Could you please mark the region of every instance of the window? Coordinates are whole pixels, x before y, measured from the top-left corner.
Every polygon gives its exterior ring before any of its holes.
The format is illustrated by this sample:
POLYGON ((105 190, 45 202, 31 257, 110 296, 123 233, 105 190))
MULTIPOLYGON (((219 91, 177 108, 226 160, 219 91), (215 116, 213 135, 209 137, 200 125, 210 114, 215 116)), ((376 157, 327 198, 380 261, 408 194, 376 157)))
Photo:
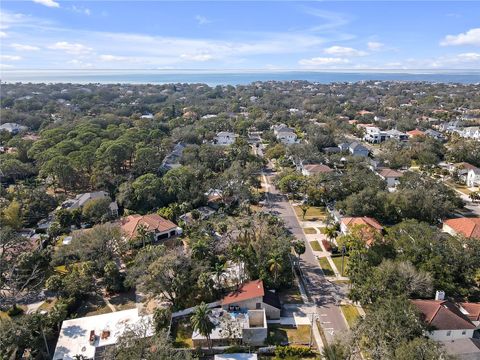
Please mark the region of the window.
POLYGON ((451 331, 447 331, 446 336, 451 336, 451 331))
POLYGON ((261 309, 261 303, 256 303, 256 309, 261 309))
POLYGON ((466 335, 466 330, 463 330, 462 333, 462 335, 466 335))

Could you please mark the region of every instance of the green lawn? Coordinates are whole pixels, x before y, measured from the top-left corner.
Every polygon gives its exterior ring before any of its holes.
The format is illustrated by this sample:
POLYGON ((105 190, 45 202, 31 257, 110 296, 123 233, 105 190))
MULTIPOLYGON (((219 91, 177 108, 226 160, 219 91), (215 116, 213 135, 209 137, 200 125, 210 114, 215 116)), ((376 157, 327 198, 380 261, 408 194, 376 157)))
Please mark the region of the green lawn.
POLYGON ((449 186, 465 194, 466 195, 468 195, 473 192, 472 191, 468 189, 467 185, 459 184, 449 181, 444 182, 449 186))
POLYGON ((328 261, 326 257, 322 257, 324 258, 319 258, 319 263, 326 277, 327 276, 333 276, 335 275, 333 270, 328 261))
POLYGON ((177 323, 173 324, 173 329, 172 329, 174 336, 174 341, 173 346, 179 348, 193 348, 193 344, 192 337, 193 330, 190 323, 190 319, 188 318, 177 323))
MULTIPOLYGON (((336 257, 332 257, 332 259, 339 273, 341 273, 342 267, 342 256, 338 256, 336 257)), ((343 275, 344 277, 348 268, 348 263, 349 259, 348 256, 345 256, 344 259, 344 271, 343 275)))
POLYGON ((315 207, 313 206, 309 207, 307 211, 304 219, 303 218, 303 214, 302 210, 300 206, 293 206, 293 208, 296 214, 300 220, 307 220, 313 221, 322 220, 324 219, 326 215, 325 210, 323 207, 315 207))
POLYGON ((316 228, 308 227, 307 228, 303 228, 304 233, 307 234, 315 234, 318 232, 314 229, 316 228))
POLYGON ((342 312, 345 317, 350 328, 352 327, 360 316, 358 311, 356 307, 352 305, 343 305, 340 307, 342 312))
POLYGON ((316 251, 322 251, 321 245, 320 245, 318 241, 311 241, 310 244, 313 250, 316 251))
POLYGON ((268 327, 268 334, 267 343, 273 345, 284 345, 288 344, 303 345, 308 345, 310 340, 310 325, 299 325, 296 327, 277 324, 270 324, 268 327))

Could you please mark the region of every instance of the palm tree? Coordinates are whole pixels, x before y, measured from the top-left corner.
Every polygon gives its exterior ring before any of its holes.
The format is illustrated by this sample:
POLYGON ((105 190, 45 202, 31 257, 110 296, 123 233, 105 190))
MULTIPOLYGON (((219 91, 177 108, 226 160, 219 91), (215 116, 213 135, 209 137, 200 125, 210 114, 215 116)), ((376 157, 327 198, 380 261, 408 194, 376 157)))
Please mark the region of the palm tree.
POLYGON ((242 247, 238 245, 234 247, 233 247, 231 251, 232 253, 233 258, 234 258, 238 265, 238 270, 237 287, 242 282, 243 278, 243 263, 245 259, 245 253, 242 247))
POLYGON ((214 273, 217 281, 217 285, 220 286, 221 280, 226 268, 225 263, 220 262, 216 262, 214 266, 214 273))
POLYGON ((281 257, 278 253, 272 256, 272 257, 268 262, 268 267, 269 271, 273 274, 274 283, 277 284, 278 277, 281 271, 283 266, 282 262, 283 262, 281 257))
POLYGON ((153 235, 144 224, 139 224, 137 228, 137 233, 135 237, 135 243, 140 242, 142 243, 142 247, 145 247, 146 243, 151 242, 152 242, 152 235, 153 235))
POLYGON ((214 323, 211 321, 210 317, 212 310, 203 302, 196 307, 193 314, 191 318, 191 322, 194 329, 198 331, 200 335, 205 336, 207 340, 208 346, 211 349, 212 346, 210 336, 211 333, 215 327, 214 323))
POLYGON ((324 234, 327 238, 329 240, 330 244, 332 244, 332 240, 335 239, 338 233, 336 227, 332 226, 328 227, 327 226, 324 230, 324 234))

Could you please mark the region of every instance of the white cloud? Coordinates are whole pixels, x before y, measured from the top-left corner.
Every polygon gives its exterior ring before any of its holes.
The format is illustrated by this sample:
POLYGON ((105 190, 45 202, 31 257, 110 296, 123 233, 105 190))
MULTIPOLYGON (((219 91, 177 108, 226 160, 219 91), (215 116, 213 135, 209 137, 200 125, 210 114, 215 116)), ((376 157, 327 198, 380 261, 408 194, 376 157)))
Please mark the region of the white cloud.
POLYGON ((331 65, 348 64, 350 61, 347 59, 342 58, 324 57, 313 57, 315 58, 305 59, 301 59, 298 63, 303 66, 314 66, 331 65))
POLYGON ((473 45, 480 46, 480 28, 473 28, 464 33, 461 33, 457 35, 447 35, 439 44, 443 46, 462 45, 473 45))
POLYGON ((49 46, 47 47, 50 49, 56 50, 60 50, 64 51, 69 54, 79 55, 80 54, 84 54, 88 53, 92 51, 92 48, 90 48, 82 44, 78 43, 71 43, 64 41, 60 42, 56 42, 56 43, 49 46))
POLYGON ((55 0, 33 0, 33 2, 49 7, 57 8, 60 7, 59 3, 54 1, 55 0))
POLYGON ((110 62, 119 61, 123 61, 128 60, 128 58, 123 56, 119 56, 108 54, 102 54, 104 55, 100 55, 99 58, 102 61, 110 62))
POLYGON ((384 46, 384 44, 380 42, 379 42, 372 41, 367 43, 368 49, 374 51, 381 50, 384 46))
POLYGON ((40 49, 39 47, 30 45, 20 44, 16 43, 12 43, 10 46, 16 50, 19 51, 36 51, 40 49))
POLYGON ((457 59, 461 62, 473 62, 480 61, 480 53, 477 53, 472 52, 468 53, 463 53, 456 56, 456 60, 457 59))
POLYGON ((20 56, 12 55, 2 55, 4 54, 0 55, 0 59, 4 61, 18 61, 22 59, 20 56))
POLYGON ((6 32, 2 31, 0 31, 0 38, 7 38, 8 36, 6 32))
POLYGON ((204 16, 200 15, 196 15, 195 18, 195 19, 199 25, 204 25, 212 22, 204 16))
POLYGON ((0 69, 7 69, 14 68, 14 66, 10 64, 6 64, 0 63, 0 69))
POLYGON ((187 60, 189 60, 199 62, 203 62, 211 60, 214 58, 211 54, 182 54, 181 53, 180 58, 187 60))
POLYGON ((358 56, 364 56, 368 54, 367 52, 359 50, 349 47, 336 46, 332 46, 326 49, 325 48, 324 53, 331 55, 338 56, 345 56, 349 57, 358 56))
POLYGON ((73 60, 68 61, 68 63, 78 68, 92 68, 93 66, 93 64, 91 63, 86 63, 81 60, 77 59, 73 59, 73 60))
POLYGON ((71 8, 72 11, 77 13, 84 14, 88 16, 91 15, 91 10, 88 8, 78 7, 74 5, 71 8))

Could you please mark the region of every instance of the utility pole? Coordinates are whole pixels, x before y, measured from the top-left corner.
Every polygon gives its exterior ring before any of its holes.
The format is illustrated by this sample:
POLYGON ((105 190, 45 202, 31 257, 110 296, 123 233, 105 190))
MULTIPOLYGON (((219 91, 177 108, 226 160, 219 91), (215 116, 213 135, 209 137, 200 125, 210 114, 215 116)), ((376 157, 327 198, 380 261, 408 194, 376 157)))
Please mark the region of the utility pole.
POLYGON ((345 244, 344 246, 343 244, 342 251, 342 263, 341 272, 341 276, 343 276, 344 272, 344 258, 346 250, 345 244))

